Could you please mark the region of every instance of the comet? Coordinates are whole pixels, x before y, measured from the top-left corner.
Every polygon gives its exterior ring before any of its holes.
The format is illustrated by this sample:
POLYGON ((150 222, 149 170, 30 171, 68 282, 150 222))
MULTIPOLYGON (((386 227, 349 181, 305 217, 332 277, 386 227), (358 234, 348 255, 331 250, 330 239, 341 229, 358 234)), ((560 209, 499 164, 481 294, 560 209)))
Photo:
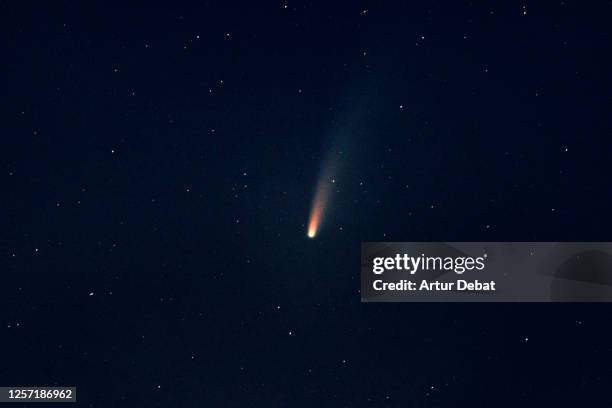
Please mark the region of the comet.
POLYGON ((327 189, 323 186, 319 186, 313 202, 309 221, 308 226, 307 236, 310 238, 314 238, 316 236, 321 223, 323 214, 325 210, 328 197, 327 189))
POLYGON ((367 127, 366 119, 372 117, 373 108, 378 100, 372 100, 371 95, 378 95, 378 92, 372 92, 373 86, 379 84, 369 84, 373 77, 369 76, 365 78, 356 78, 350 81, 349 91, 339 104, 340 109, 332 109, 335 115, 328 133, 322 137, 323 144, 320 151, 321 167, 319 167, 320 174, 316 182, 316 186, 306 229, 306 234, 309 239, 314 239, 320 234, 322 226, 327 218, 333 215, 331 205, 334 197, 338 197, 339 190, 335 184, 335 180, 340 178, 350 163, 349 159, 355 162, 363 143, 362 139, 367 140, 367 127))
POLYGON ((335 167, 331 162, 324 170, 318 180, 315 194, 310 214, 307 231, 307 235, 310 239, 315 238, 318 233, 320 228, 329 203, 332 186, 334 182, 332 175, 335 167))

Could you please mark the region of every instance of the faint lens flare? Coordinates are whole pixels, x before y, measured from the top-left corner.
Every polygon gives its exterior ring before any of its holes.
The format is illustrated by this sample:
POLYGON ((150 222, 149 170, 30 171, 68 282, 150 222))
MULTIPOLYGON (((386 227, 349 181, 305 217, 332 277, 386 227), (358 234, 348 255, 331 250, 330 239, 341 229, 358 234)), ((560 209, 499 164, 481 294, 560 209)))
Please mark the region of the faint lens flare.
POLYGON ((329 164, 318 180, 315 196, 313 202, 308 225, 307 236, 310 238, 314 238, 317 234, 322 222, 323 217, 328 206, 332 185, 334 181, 332 177, 334 165, 329 164))

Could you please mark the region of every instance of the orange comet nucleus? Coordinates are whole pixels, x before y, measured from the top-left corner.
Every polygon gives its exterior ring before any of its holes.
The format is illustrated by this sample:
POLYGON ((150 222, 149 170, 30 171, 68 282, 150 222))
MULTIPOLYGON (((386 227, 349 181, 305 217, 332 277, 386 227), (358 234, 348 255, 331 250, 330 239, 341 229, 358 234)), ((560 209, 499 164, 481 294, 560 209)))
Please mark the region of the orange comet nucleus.
POLYGON ((307 234, 309 238, 314 238, 317 232, 320 221, 321 213, 321 205, 317 205, 316 201, 315 203, 312 210, 308 227, 308 232, 307 234))
POLYGON ((331 187, 330 181, 326 172, 323 177, 319 180, 315 196, 313 203, 308 225, 307 235, 310 239, 315 237, 321 225, 324 212, 327 206, 331 187))

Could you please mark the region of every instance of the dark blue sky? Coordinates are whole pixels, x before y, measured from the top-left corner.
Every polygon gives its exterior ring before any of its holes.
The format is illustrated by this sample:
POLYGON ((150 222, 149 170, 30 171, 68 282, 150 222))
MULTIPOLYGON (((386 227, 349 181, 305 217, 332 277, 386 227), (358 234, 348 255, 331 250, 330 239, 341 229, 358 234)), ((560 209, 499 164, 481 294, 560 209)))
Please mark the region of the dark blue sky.
POLYGON ((291 406, 295 407, 530 406, 592 401, 609 402, 611 352, 610 311, 607 305, 562 305, 360 304, 359 253, 361 241, 610 241, 611 64, 611 2, 550 2, 287 2, 213 2, 132 8, 102 4, 1 5, 2 92, 0 96, 2 208, 0 337, 5 352, 0 370, 1 385, 77 385, 79 405, 94 407, 291 406), (316 240, 306 239, 306 226, 317 180, 329 156, 340 164, 330 206, 316 240))

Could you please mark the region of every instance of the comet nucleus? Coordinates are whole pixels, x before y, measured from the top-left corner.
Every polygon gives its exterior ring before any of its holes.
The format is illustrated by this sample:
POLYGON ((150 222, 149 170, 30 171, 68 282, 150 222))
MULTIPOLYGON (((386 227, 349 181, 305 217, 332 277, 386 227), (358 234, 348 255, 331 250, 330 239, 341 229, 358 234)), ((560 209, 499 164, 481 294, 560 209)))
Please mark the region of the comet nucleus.
POLYGON ((315 196, 313 202, 308 224, 307 235, 310 238, 314 238, 317 234, 320 227, 329 202, 330 194, 333 182, 332 177, 334 166, 328 165, 322 174, 318 181, 315 196))

